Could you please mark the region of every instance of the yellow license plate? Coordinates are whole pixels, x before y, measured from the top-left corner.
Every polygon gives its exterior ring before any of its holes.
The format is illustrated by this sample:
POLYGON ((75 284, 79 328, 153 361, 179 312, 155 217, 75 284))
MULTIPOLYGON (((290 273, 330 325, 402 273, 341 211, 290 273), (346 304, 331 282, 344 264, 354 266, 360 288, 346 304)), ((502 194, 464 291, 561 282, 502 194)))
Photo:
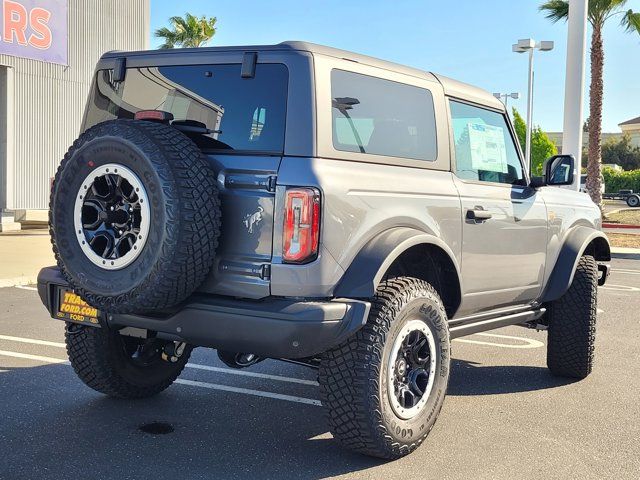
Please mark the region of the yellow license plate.
POLYGON ((98 318, 100 313, 97 309, 89 305, 78 295, 71 291, 60 289, 59 292, 59 298, 58 311, 56 315, 57 318, 80 323, 100 324, 98 318))

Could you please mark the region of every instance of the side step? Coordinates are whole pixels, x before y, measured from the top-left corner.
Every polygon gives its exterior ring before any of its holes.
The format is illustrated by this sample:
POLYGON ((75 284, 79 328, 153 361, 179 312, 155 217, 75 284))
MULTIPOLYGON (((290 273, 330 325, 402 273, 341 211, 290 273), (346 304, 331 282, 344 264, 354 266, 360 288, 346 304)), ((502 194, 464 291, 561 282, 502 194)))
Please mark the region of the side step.
POLYGON ((537 310, 531 310, 490 318, 483 317, 476 319, 462 319, 454 325, 450 326, 450 335, 452 339, 499 328, 512 325, 529 323, 534 322, 542 317, 547 309, 541 308, 537 310))

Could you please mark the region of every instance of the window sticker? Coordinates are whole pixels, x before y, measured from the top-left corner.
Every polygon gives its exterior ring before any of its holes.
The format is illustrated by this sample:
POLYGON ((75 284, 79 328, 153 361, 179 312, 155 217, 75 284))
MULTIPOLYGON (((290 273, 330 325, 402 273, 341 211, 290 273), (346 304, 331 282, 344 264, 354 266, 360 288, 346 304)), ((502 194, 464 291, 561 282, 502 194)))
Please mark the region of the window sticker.
POLYGON ((477 170, 505 173, 508 173, 508 166, 507 162, 504 129, 500 127, 484 124, 470 122, 467 125, 469 135, 472 169, 477 170))

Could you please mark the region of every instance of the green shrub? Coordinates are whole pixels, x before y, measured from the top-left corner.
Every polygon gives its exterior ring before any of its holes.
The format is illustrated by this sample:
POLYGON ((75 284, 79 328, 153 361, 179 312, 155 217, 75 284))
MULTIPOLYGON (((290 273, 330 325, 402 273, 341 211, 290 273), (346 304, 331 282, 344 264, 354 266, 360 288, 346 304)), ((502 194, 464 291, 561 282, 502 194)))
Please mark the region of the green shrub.
POLYGON ((621 171, 620 172, 610 168, 603 168, 603 176, 605 181, 606 193, 616 193, 620 190, 625 189, 631 189, 635 192, 640 192, 640 170, 621 171))

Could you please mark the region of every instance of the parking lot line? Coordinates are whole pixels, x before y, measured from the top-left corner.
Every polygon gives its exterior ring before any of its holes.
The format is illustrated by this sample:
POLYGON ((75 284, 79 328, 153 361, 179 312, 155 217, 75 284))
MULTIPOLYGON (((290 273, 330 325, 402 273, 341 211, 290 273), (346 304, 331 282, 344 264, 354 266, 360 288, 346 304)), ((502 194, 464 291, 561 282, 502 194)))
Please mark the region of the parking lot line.
POLYGON ((466 343, 503 348, 518 349, 529 349, 538 348, 544 346, 544 343, 540 342, 540 341, 523 337, 485 333, 478 333, 474 335, 494 338, 514 340, 524 342, 524 344, 510 344, 469 339, 465 338, 459 338, 453 340, 456 342, 466 343))
POLYGON ((185 366, 195 369, 210 371, 220 373, 231 374, 250 377, 295 383, 312 386, 319 386, 318 382, 312 380, 300 379, 291 377, 287 377, 242 370, 236 370, 192 363, 189 363, 185 366))
POLYGON ((32 360, 52 364, 65 364, 70 365, 70 362, 67 360, 44 356, 35 355, 3 350, 0 350, 0 356, 4 356, 32 360))
POLYGON ((616 273, 634 275, 640 275, 640 270, 628 269, 616 269, 612 271, 612 273, 616 273))
POLYGON ((189 380, 185 379, 177 379, 176 382, 180 384, 230 392, 256 396, 276 399, 299 403, 307 404, 317 406, 321 406, 321 402, 319 400, 270 392, 229 386, 189 380))
POLYGON ((33 344, 38 345, 51 346, 59 348, 66 348, 66 345, 64 343, 47 341, 43 340, 34 339, 4 335, 0 335, 0 340, 4 340, 22 343, 33 344))
MULTIPOLYGON (((193 363, 189 363, 185 366, 193 369, 205 370, 220 373, 259 378, 292 383, 314 386, 320 385, 316 381, 283 376, 266 374, 248 371, 235 370, 193 363)), ((0 340, 10 341, 29 344, 49 346, 66 349, 65 343, 47 341, 43 340, 19 337, 4 335, 0 335, 0 340)))
MULTIPOLYGON (((179 378, 174 382, 180 384, 221 391, 243 394, 292 402, 318 406, 322 406, 319 400, 303 397, 289 395, 266 391, 243 388, 184 379, 179 378)), ((3 350, 0 350, 0 356, 4 356, 36 361, 51 364, 70 365, 70 361, 57 358, 44 356, 35 355, 3 350)))
POLYGON ((640 292, 640 288, 631 286, 615 284, 610 284, 608 283, 603 286, 599 287, 600 289, 614 291, 636 292, 640 292))

